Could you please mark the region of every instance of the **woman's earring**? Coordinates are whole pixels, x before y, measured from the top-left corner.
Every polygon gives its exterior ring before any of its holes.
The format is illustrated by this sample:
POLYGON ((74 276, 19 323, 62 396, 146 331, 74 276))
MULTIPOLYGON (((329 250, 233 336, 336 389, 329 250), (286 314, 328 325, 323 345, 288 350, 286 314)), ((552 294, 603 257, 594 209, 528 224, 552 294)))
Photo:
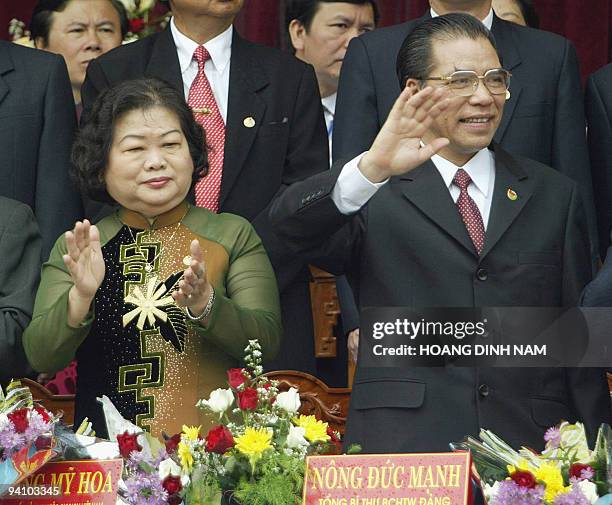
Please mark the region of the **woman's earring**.
POLYGON ((505 97, 506 100, 509 100, 511 96, 511 94, 509 90, 506 90, 505 97))

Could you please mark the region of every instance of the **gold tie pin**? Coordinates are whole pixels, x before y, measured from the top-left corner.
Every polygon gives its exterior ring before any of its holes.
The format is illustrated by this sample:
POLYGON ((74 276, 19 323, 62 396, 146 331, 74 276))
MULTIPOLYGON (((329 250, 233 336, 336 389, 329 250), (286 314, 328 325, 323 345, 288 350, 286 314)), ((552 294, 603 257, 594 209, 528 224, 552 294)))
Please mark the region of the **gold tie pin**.
POLYGON ((516 192, 510 188, 508 188, 507 192, 507 196, 509 200, 514 201, 518 199, 518 196, 516 192))
POLYGON ((210 108, 206 107, 200 108, 196 108, 192 107, 192 112, 196 114, 202 114, 207 115, 211 113, 212 113, 212 110, 210 108))

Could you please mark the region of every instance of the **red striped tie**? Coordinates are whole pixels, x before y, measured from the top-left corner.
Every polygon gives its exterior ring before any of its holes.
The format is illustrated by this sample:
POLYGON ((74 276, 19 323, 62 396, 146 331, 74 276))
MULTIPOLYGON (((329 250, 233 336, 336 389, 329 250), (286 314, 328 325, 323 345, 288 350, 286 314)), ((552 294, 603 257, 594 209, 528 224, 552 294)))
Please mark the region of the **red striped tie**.
POLYGON ((204 71, 205 62, 211 57, 205 46, 199 46, 194 52, 193 58, 198 64, 198 73, 191 85, 188 96, 188 103, 194 114, 195 119, 205 129, 208 151, 209 171, 207 176, 197 183, 195 190, 196 206, 204 207, 214 212, 218 211, 224 155, 225 125, 213 94, 212 89, 204 71))

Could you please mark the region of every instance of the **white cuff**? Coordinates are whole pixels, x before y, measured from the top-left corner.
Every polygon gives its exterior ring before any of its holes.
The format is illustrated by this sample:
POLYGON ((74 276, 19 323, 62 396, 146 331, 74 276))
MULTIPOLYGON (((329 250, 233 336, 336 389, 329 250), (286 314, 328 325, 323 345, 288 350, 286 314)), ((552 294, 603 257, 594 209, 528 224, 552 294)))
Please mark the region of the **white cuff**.
POLYGON ((345 164, 332 191, 331 198, 341 213, 347 215, 352 214, 360 210, 378 190, 382 186, 387 183, 389 179, 379 183, 373 183, 364 176, 359 169, 358 165, 365 152, 354 158, 345 164))

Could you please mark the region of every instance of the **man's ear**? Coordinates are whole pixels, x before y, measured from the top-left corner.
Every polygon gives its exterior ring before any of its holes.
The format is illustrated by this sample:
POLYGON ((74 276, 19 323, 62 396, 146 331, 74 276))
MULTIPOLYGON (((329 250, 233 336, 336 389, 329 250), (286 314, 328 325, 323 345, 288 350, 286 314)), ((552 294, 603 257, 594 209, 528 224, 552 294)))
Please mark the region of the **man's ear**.
POLYGON ((306 32, 304 25, 299 21, 297 19, 293 19, 289 24, 288 30, 291 39, 291 43, 296 52, 304 50, 304 39, 306 32))
POLYGON ((417 79, 412 78, 408 78, 406 82, 405 87, 411 89, 412 93, 413 94, 420 90, 422 86, 421 85, 421 81, 417 79))
POLYGON ((44 38, 40 36, 34 39, 34 44, 35 48, 40 49, 44 49, 46 46, 44 42, 44 38))

